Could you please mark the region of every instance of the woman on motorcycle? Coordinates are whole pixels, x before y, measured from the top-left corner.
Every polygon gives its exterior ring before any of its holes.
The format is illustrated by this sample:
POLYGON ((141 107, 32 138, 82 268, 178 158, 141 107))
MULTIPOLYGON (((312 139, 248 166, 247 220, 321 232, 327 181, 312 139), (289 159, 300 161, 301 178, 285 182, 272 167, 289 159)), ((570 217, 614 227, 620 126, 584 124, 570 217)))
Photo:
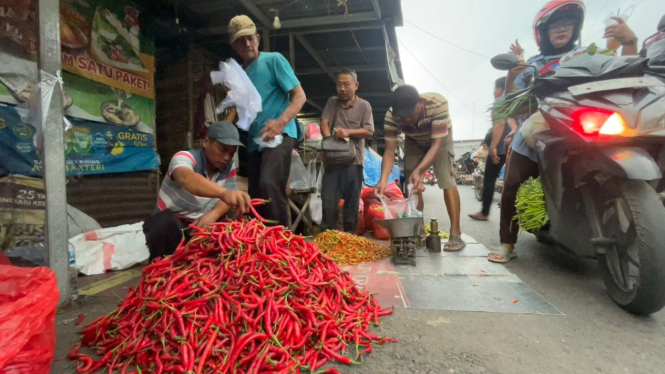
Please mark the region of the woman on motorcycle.
MULTIPOLYGON (((547 130, 547 124, 541 114, 537 112, 523 122, 519 130, 508 135, 505 142, 507 148, 512 147, 507 163, 504 181, 504 189, 501 200, 500 238, 501 246, 492 251, 488 257, 489 261, 502 263, 510 261, 513 257, 519 229, 517 222, 513 220, 516 213, 515 203, 518 190, 522 183, 531 177, 536 178, 539 174, 536 151, 532 136, 541 131, 547 130)), ((541 54, 531 58, 525 63, 538 69, 541 75, 553 71, 558 67, 560 58, 571 52, 581 49, 576 43, 579 39, 584 22, 585 8, 583 0, 554 0, 548 2, 537 14, 533 23, 533 32, 536 42, 539 46, 541 54)), ((620 41, 623 46, 622 55, 637 55, 637 41, 633 32, 620 18, 615 18, 619 24, 608 27, 605 31, 605 37, 612 37, 620 41)), ((506 82, 506 93, 526 88, 533 82, 533 68, 520 66, 508 71, 506 82)), ((524 51, 517 41, 511 47, 511 51, 522 60, 524 51)))

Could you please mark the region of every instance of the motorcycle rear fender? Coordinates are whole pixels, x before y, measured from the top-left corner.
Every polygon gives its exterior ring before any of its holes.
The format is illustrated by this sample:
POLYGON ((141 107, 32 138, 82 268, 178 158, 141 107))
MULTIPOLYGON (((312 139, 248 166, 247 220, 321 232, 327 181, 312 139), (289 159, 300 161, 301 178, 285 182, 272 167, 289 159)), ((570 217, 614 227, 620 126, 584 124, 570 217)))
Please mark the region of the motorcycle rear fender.
POLYGON ((635 147, 619 147, 617 148, 611 148, 601 149, 601 152, 606 156, 608 165, 614 169, 615 173, 620 172, 622 177, 633 180, 639 180, 650 181, 659 180, 663 177, 659 166, 647 151, 641 148, 635 147))

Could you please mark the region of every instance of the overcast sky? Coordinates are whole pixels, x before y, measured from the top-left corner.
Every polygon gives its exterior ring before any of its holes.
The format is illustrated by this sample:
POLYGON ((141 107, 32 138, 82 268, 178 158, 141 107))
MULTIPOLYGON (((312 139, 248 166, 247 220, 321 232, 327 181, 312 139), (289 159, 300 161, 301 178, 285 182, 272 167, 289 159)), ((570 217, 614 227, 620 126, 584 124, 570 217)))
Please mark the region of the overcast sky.
MULTIPOLYGON (((482 139, 490 126, 486 112, 493 100, 492 92, 494 80, 505 73, 492 69, 488 59, 459 49, 416 28, 413 24, 440 38, 478 54, 489 57, 508 51, 511 42, 518 38, 525 51, 525 58, 538 54, 531 27, 534 16, 546 0, 402 0, 404 26, 397 28, 401 60, 406 82, 417 87, 420 92, 438 92, 449 100, 455 140, 472 139, 482 139)), ((659 20, 665 13, 665 0, 587 0, 587 14, 582 34, 584 46, 594 42, 605 47, 603 36, 604 20, 609 14, 637 3, 636 8, 628 22, 639 38, 641 44, 644 39, 654 33, 659 20)))

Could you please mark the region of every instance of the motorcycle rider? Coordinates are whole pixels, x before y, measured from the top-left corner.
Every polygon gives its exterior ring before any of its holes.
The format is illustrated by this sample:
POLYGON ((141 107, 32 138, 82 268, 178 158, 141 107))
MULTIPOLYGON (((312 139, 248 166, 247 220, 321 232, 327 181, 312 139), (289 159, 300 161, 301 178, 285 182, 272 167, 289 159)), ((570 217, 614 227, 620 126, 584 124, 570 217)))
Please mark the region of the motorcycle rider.
MULTIPOLYGON (((516 213, 515 205, 517 192, 522 183, 532 177, 537 179, 539 172, 533 134, 549 129, 541 113, 537 112, 523 122, 518 131, 514 131, 506 137, 506 146, 513 145, 508 159, 504 181, 504 189, 501 200, 500 239, 501 245, 489 253, 488 261, 503 263, 510 261, 513 257, 519 229, 517 222, 513 220, 516 213)), ((560 58, 569 53, 581 49, 576 43, 580 37, 586 9, 583 0, 552 0, 545 4, 536 15, 533 24, 533 34, 541 53, 527 61, 525 65, 533 65, 542 74, 553 71, 558 67, 560 58)), ((606 28, 604 37, 613 37, 621 43, 623 55, 637 55, 637 37, 621 18, 616 17, 618 24, 606 28)), ((519 66, 507 72, 506 93, 526 88, 531 84, 534 76, 532 67, 519 66)), ((511 47, 511 51, 523 61, 523 50, 517 40, 511 47)))

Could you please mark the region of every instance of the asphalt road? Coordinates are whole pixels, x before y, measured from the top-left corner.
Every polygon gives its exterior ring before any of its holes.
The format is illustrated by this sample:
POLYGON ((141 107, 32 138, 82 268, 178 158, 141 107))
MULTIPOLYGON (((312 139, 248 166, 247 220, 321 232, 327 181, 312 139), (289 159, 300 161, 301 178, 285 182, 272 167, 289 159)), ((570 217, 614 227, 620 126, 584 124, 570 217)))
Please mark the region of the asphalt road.
MULTIPOLYGON (((519 257, 505 266, 565 314, 565 316, 549 316, 415 310, 401 310, 381 325, 381 331, 399 339, 400 343, 381 347, 361 366, 349 372, 358 373, 545 373, 665 373, 665 310, 647 318, 638 318, 623 311, 607 297, 595 262, 575 258, 538 243, 531 234, 520 237, 517 249, 519 257)), ((498 193, 488 222, 474 222, 466 215, 480 210, 480 203, 474 198, 472 187, 461 187, 462 205, 462 229, 490 249, 498 244, 498 193)), ((441 191, 430 187, 425 193, 425 219, 437 217, 441 228, 447 229, 449 224, 441 191)))

